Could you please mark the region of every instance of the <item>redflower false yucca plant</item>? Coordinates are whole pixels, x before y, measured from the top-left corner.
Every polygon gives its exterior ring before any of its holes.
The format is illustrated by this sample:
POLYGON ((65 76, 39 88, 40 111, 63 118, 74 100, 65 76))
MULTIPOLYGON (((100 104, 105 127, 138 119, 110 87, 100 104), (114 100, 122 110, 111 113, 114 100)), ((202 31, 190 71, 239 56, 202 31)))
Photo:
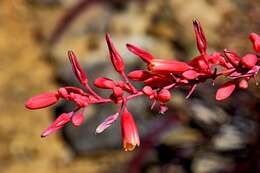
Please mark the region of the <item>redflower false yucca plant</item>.
POLYGON ((98 104, 113 103, 118 105, 118 111, 107 117, 96 129, 96 133, 100 133, 109 127, 120 117, 122 140, 124 151, 132 151, 135 147, 140 145, 140 141, 137 127, 132 114, 127 108, 127 102, 140 96, 144 96, 152 101, 151 108, 153 109, 157 103, 159 106, 159 112, 163 114, 167 109, 167 102, 171 100, 172 96, 170 90, 189 85, 190 89, 186 97, 189 98, 196 88, 198 84, 203 83, 207 80, 214 82, 217 78, 221 76, 225 77, 227 81, 219 87, 214 98, 220 101, 226 99, 233 93, 236 88, 244 89, 248 89, 248 82, 252 77, 256 82, 256 76, 260 69, 259 62, 260 60, 257 54, 260 52, 260 35, 254 33, 250 33, 249 38, 253 44, 253 48, 256 53, 249 53, 241 57, 232 50, 225 49, 223 53, 217 52, 211 53, 207 52, 207 42, 202 28, 198 20, 194 20, 193 25, 196 37, 197 45, 200 54, 189 62, 185 62, 174 60, 165 60, 156 58, 152 55, 144 50, 131 44, 126 45, 129 51, 142 59, 147 66, 146 70, 141 69, 132 71, 126 74, 124 61, 120 54, 116 49, 109 35, 105 35, 110 55, 110 59, 115 70, 122 78, 122 80, 115 80, 104 77, 100 77, 94 80, 94 84, 96 87, 108 90, 111 94, 107 99, 97 94, 89 85, 89 81, 87 76, 80 65, 73 51, 68 51, 68 55, 72 70, 78 80, 85 89, 85 91, 79 88, 70 86, 62 87, 56 91, 40 94, 29 99, 26 103, 27 109, 41 109, 53 105, 62 99, 75 102, 76 106, 71 112, 63 113, 48 127, 43 131, 41 136, 45 137, 54 132, 64 127, 67 123, 71 123, 76 127, 81 125, 84 121, 84 110, 91 104, 98 104), (131 84, 131 80, 143 83, 142 89, 138 90, 135 86, 131 84))

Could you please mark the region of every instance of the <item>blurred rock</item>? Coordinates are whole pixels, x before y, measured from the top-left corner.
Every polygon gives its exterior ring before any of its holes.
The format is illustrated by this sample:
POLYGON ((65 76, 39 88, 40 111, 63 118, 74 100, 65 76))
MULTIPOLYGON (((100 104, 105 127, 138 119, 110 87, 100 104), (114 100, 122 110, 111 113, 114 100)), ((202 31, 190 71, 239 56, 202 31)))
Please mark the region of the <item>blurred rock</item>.
POLYGON ((231 165, 232 163, 230 159, 222 157, 213 153, 205 153, 201 155, 197 157, 196 156, 193 162, 192 169, 194 173, 211 173, 228 172, 227 167, 231 165))

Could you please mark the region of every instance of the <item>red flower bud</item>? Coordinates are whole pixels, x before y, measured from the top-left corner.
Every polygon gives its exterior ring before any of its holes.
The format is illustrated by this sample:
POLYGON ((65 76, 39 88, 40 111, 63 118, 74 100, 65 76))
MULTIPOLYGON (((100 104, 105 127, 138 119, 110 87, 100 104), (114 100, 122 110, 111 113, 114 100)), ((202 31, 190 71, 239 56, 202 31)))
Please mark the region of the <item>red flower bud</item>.
POLYGON ((121 130, 123 141, 123 146, 125 151, 131 151, 135 149, 135 147, 140 145, 140 141, 137 127, 131 113, 129 112, 128 112, 127 108, 124 108, 123 115, 122 113, 121 120, 121 130))
POLYGON ((159 88, 163 87, 172 83, 172 80, 168 78, 163 78, 158 76, 154 76, 144 81, 144 84, 153 88, 159 88))
POLYGON ((43 93, 35 96, 31 98, 27 101, 25 105, 27 107, 25 108, 32 109, 39 109, 47 107, 54 104, 58 101, 59 97, 57 93, 58 92, 46 92, 48 93, 43 93))
POLYGON ((58 91, 58 92, 60 96, 61 97, 65 99, 68 99, 69 95, 69 94, 66 88, 62 87, 64 88, 60 88, 58 91))
POLYGON ((188 64, 191 66, 198 69, 203 72, 208 72, 210 71, 209 64, 206 59, 208 57, 204 55, 201 55, 196 57, 188 64))
POLYGON ((59 116, 49 127, 42 132, 41 137, 45 137, 52 133, 57 131, 58 130, 62 128, 70 121, 71 117, 71 115, 74 113, 72 112, 68 113, 64 113, 59 116))
POLYGON ((224 54, 227 59, 232 65, 236 67, 239 63, 240 61, 240 57, 233 51, 232 51, 225 49, 224 52, 224 54))
POLYGON ((94 84, 95 86, 100 88, 107 89, 113 89, 115 86, 114 82, 112 82, 114 81, 108 78, 101 77, 96 79, 95 78, 94 84))
POLYGON ((151 73, 158 74, 164 74, 177 73, 181 73, 188 70, 192 69, 192 67, 187 64, 187 63, 174 60, 169 60, 155 59, 151 61, 152 62, 148 65, 148 69, 151 73))
POLYGON ((244 79, 240 81, 239 84, 239 88, 243 89, 247 89, 248 88, 248 84, 247 80, 244 79))
POLYGON ((257 56, 253 54, 249 54, 245 55, 243 58, 242 56, 241 62, 244 66, 251 69, 251 68, 255 66, 258 60, 257 56))
POLYGON ((130 85, 128 85, 123 81, 117 81, 116 83, 116 87, 117 86, 124 90, 128 92, 132 92, 132 89, 128 86, 130 85))
POLYGON ((259 35, 255 33, 250 33, 249 37, 253 45, 254 50, 259 53, 260 51, 260 35, 259 35))
POLYGON ((150 76, 151 78, 151 74, 149 74, 149 72, 142 70, 135 70, 131 72, 128 74, 128 77, 133 80, 139 81, 143 81, 149 78, 150 76))
POLYGON ((194 70, 188 70, 182 73, 183 77, 189 80, 192 80, 197 78, 199 74, 194 70))
POLYGON ((102 132, 113 124, 117 119, 119 115, 119 113, 114 114, 109 116, 97 127, 96 132, 96 133, 100 133, 102 132))
POLYGON ((199 51, 201 54, 205 54, 207 49, 207 44, 205 36, 203 30, 199 21, 195 19, 193 22, 193 25, 196 37, 197 45, 197 47, 199 51))
POLYGON ((158 94, 157 97, 159 101, 163 103, 167 102, 171 99, 171 95, 170 91, 166 89, 162 89, 158 94))
POLYGON ((217 101, 223 100, 227 98, 232 94, 234 90, 236 85, 232 82, 228 81, 230 82, 227 82, 220 87, 217 91, 216 96, 216 100, 219 100, 217 101))
POLYGON ((141 58, 144 62, 149 64, 154 58, 151 54, 142 49, 130 44, 128 44, 126 45, 129 51, 130 51, 141 58))
POLYGON ((77 127, 81 125, 84 121, 84 111, 80 111, 82 112, 77 113, 72 116, 71 121, 75 128, 76 127, 77 127))
POLYGON ((124 62, 121 56, 117 51, 114 46, 110 37, 107 33, 106 35, 106 39, 110 55, 111 61, 115 69, 118 73, 123 73, 124 69, 124 62))
POLYGON ((77 106, 82 107, 82 108, 87 106, 90 100, 88 97, 80 95, 81 94, 70 93, 70 100, 74 101, 77 105, 77 106))
POLYGON ((113 90, 113 95, 116 97, 122 97, 123 94, 123 90, 119 87, 114 87, 113 90))
POLYGON ((142 90, 142 91, 146 96, 150 96, 154 94, 154 93, 153 89, 149 86, 145 86, 142 90))
POLYGON ((68 55, 70 62, 72 66, 72 69, 75 75, 80 82, 81 84, 85 86, 87 84, 88 80, 86 75, 82 68, 78 62, 77 58, 73 51, 68 51, 68 55))

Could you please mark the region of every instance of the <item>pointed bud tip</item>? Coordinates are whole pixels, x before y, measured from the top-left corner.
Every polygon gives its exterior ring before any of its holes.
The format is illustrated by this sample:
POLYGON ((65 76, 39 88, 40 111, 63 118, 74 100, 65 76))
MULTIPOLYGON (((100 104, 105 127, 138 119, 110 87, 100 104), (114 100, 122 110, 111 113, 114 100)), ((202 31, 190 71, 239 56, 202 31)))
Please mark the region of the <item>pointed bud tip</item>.
POLYGON ((162 89, 158 94, 158 96, 157 96, 159 101, 163 103, 167 102, 172 99, 170 98, 172 97, 170 91, 166 89, 162 89))
POLYGON ((153 59, 154 59, 153 55, 152 55, 146 51, 138 47, 128 43, 126 45, 129 51, 140 57, 145 63, 150 64, 153 59))
POLYGON ((111 38, 110 38, 109 34, 106 34, 106 40, 110 55, 110 58, 113 65, 116 71, 121 74, 124 73, 125 64, 124 63, 123 59, 116 49, 113 43, 111 38))

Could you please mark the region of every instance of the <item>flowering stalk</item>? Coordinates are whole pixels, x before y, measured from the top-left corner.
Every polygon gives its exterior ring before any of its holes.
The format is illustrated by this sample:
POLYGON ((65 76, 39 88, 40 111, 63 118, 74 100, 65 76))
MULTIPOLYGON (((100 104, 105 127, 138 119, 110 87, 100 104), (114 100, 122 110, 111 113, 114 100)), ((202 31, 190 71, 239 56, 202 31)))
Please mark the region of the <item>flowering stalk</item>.
POLYGON ((256 53, 250 53, 243 56, 236 55, 236 52, 226 49, 222 52, 215 52, 211 54, 207 51, 207 41, 202 28, 198 20, 194 20, 193 25, 195 33, 197 45, 200 54, 188 62, 184 62, 175 60, 168 60, 158 59, 146 51, 132 44, 126 44, 128 50, 138 56, 147 66, 146 70, 140 69, 129 72, 126 76, 125 69, 125 64, 121 56, 116 49, 109 35, 105 35, 110 55, 110 58, 115 70, 123 79, 118 81, 104 77, 99 77, 94 80, 94 86, 105 89, 111 93, 108 98, 104 98, 98 95, 89 85, 87 76, 78 62, 75 54, 71 51, 67 52, 72 66, 72 70, 79 81, 85 88, 86 92, 80 88, 68 86, 60 88, 56 91, 40 94, 29 99, 25 105, 28 109, 39 109, 50 106, 56 103, 61 99, 74 102, 77 106, 71 112, 61 114, 42 134, 42 138, 64 127, 66 124, 71 123, 76 127, 80 126, 84 120, 84 111, 88 105, 95 104, 113 103, 119 106, 118 111, 105 119, 96 129, 96 133, 100 133, 109 127, 120 117, 123 145, 124 151, 132 151, 135 147, 140 145, 138 131, 132 115, 126 108, 126 102, 140 96, 144 96, 151 101, 151 110, 157 105, 161 114, 167 111, 167 104, 173 97, 170 91, 187 85, 190 89, 186 97, 189 98, 196 89, 199 84, 204 82, 210 80, 214 83, 217 78, 224 77, 228 80, 217 89, 215 100, 221 101, 226 99, 231 96, 235 89, 247 89, 249 81, 252 79, 256 81, 256 76, 260 70, 258 53, 260 52, 260 36, 255 33, 251 33, 249 37, 256 53), (143 87, 138 90, 130 82, 130 80, 136 81, 143 84, 143 87))

